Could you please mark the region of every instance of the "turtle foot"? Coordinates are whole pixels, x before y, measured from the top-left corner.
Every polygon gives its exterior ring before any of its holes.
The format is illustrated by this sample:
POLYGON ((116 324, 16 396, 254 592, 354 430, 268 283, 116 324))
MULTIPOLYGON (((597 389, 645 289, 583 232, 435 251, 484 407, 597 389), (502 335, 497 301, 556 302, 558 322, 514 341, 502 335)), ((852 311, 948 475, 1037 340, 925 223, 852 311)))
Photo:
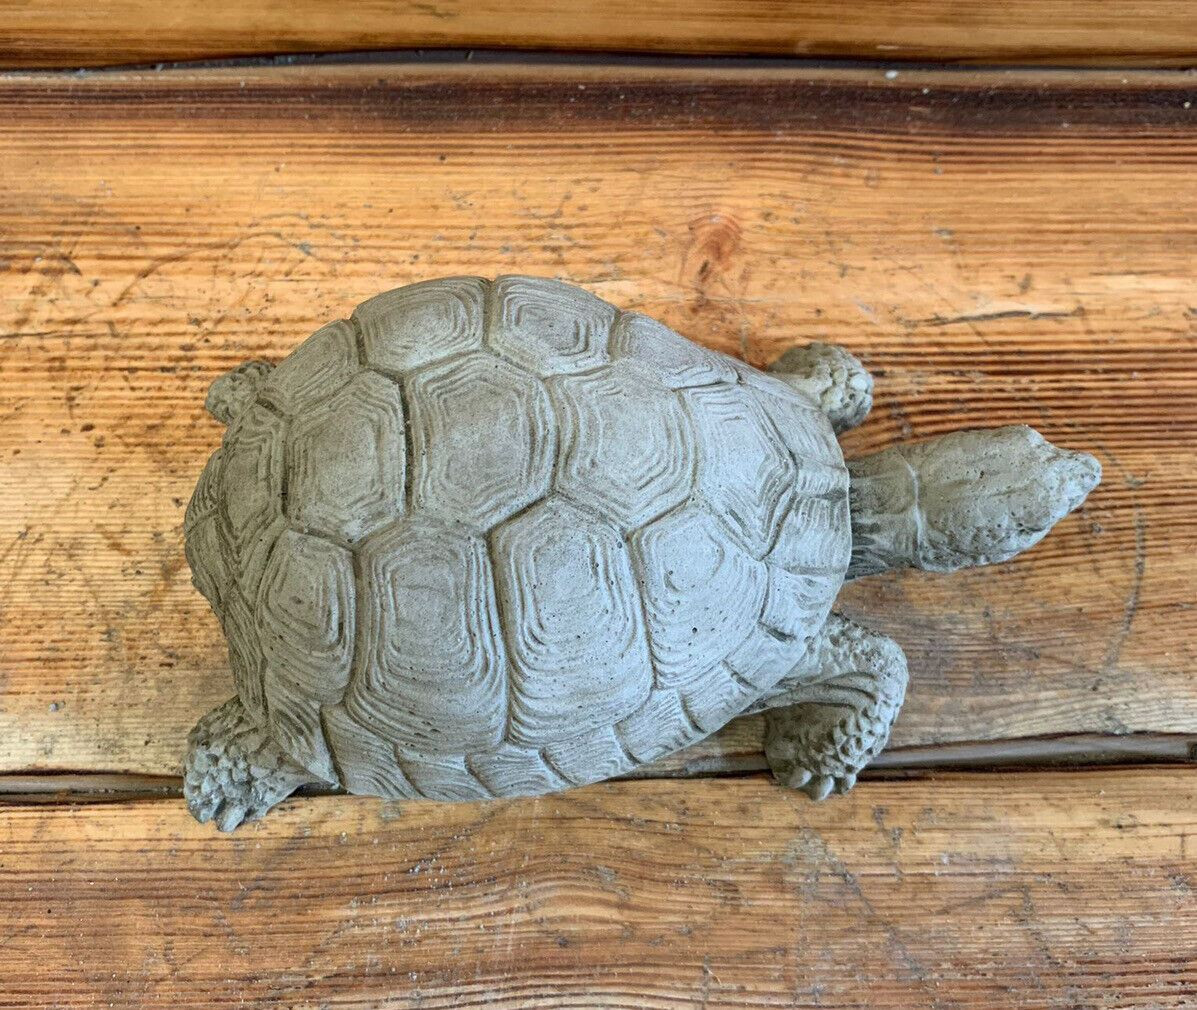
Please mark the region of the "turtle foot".
POLYGON ((769 367, 772 375, 804 393, 815 401, 827 416, 837 434, 859 425, 872 407, 873 380, 860 361, 843 347, 814 341, 806 346, 790 349, 769 367))
POLYGON ((202 718, 189 734, 189 748, 184 767, 184 796, 191 814, 200 822, 214 821, 220 831, 232 831, 243 822, 259 818, 302 785, 316 781, 312 775, 286 755, 246 713, 239 699, 234 698, 202 718))
POLYGON ((816 774, 804 767, 793 766, 791 770, 783 775, 775 772, 775 776, 781 785, 804 792, 815 802, 822 801, 832 794, 844 794, 854 787, 858 775, 852 771, 842 774, 816 774))
POLYGON ((815 683, 782 684, 782 691, 767 700, 774 706, 766 711, 765 754, 776 779, 783 785, 805 792, 812 800, 821 801, 833 793, 844 794, 854 786, 859 772, 882 751, 904 698, 907 678, 905 656, 893 641, 833 614, 822 636, 813 646, 811 660, 821 665, 826 678, 815 683))
POLYGON ((205 406, 210 415, 219 422, 228 425, 253 404, 259 388, 274 366, 266 362, 253 360, 245 362, 214 380, 208 390, 205 406))

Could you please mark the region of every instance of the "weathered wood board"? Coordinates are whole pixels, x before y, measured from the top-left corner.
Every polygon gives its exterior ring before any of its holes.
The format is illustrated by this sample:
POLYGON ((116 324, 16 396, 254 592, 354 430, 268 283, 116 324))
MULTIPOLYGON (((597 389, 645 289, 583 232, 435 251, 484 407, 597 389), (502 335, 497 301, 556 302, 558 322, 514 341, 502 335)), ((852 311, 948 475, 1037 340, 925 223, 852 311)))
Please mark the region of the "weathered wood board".
MULTIPOLYGON (((201 411, 206 384, 246 356, 280 357, 315 327, 382 289, 435 275, 519 271, 568 278, 620 304, 649 312, 698 340, 762 365, 796 342, 832 339, 859 353, 878 376, 878 404, 868 425, 845 440, 852 452, 970 425, 1032 422, 1055 442, 1096 452, 1108 476, 1088 507, 1015 564, 948 577, 894 576, 850 589, 845 608, 905 644, 915 678, 896 746, 1070 732, 1197 731, 1193 591, 1197 569, 1197 131, 1193 77, 1172 73, 903 72, 894 79, 870 70, 497 67, 465 64, 0 76, 0 770, 175 772, 188 726, 231 691, 218 627, 189 581, 181 546, 182 507, 219 430, 201 411)), ((749 723, 708 744, 705 753, 752 751, 756 729, 749 723)))
POLYGON ((85 4, 59 0, 3 0, 0 4, 0 66, 79 66, 266 54, 439 47, 471 47, 876 58, 891 60, 1041 62, 1089 65, 1115 63, 1149 66, 1191 64, 1197 52, 1197 23, 1187 0, 1130 0, 1117 4, 1091 0, 915 0, 897 4, 880 0, 860 0, 850 5, 823 0, 659 0, 650 6, 627 0, 578 0, 565 4, 543 0, 457 2, 453 0, 356 0, 350 7, 327 0, 289 0, 285 3, 248 3, 226 0, 189 3, 184 0, 98 0, 85 4))
POLYGON ((1188 1008, 1197 1000, 1197 856, 1197 778, 1191 771, 949 776, 914 782, 864 783, 849 797, 817 806, 762 779, 607 784, 539 800, 474 805, 391 805, 353 797, 290 801, 268 819, 225 839, 191 820, 178 799, 102 806, 0 807, 0 1005, 8 1007, 164 1007, 525 1008, 923 1008, 1188 1008))

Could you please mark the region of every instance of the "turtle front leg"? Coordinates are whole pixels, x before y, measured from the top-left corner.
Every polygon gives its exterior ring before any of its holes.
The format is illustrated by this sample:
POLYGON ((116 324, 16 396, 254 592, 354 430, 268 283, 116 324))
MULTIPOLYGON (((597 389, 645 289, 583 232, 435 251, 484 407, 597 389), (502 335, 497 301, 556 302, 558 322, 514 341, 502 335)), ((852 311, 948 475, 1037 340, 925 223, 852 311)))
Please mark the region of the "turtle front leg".
POLYGON ((191 813, 200 822, 214 820, 221 831, 231 831, 245 821, 259 818, 301 786, 319 780, 285 754, 267 734, 247 713, 238 698, 233 698, 204 716, 189 734, 189 748, 184 764, 184 796, 191 813))
POLYGON ((837 434, 859 425, 872 407, 873 380, 858 358, 838 345, 815 342, 786 352, 769 367, 769 371, 777 378, 803 393, 820 406, 837 434))
POLYGON ((783 785, 803 790, 816 802, 832 792, 846 793, 855 783, 858 773, 882 751, 904 699, 907 683, 907 663, 901 648, 890 638, 862 627, 833 613, 799 665, 749 711, 766 711, 765 754, 776 779, 783 785))

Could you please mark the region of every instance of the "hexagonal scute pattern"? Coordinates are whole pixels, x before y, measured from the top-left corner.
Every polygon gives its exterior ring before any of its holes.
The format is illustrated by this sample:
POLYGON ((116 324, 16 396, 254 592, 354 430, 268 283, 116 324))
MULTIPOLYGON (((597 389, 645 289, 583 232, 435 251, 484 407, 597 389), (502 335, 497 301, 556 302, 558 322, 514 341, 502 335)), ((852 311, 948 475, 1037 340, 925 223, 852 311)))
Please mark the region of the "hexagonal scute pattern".
POLYGON ((615 722, 639 707, 651 688, 652 672, 637 590, 625 543, 619 533, 564 501, 550 497, 494 532, 492 544, 511 669, 510 740, 539 746, 615 722))
POLYGON ((664 384, 673 389, 704 386, 721 382, 735 382, 736 374, 724 356, 708 350, 683 337, 650 317, 631 312, 620 313, 611 335, 610 350, 613 359, 629 357, 644 362, 656 371, 664 384))
POLYGON ((755 370, 741 366, 754 377, 753 384, 768 383, 768 388, 761 389, 756 402, 772 422, 782 440, 801 468, 803 463, 810 461, 821 465, 824 472, 841 472, 845 488, 847 479, 842 453, 834 432, 825 414, 799 394, 783 383, 755 370))
POLYGON ((545 749, 546 756, 553 768, 576 786, 608 779, 630 770, 635 765, 635 760, 622 744, 611 727, 603 726, 588 732, 576 734, 566 739, 550 744, 545 749))
POLYGON ((795 474, 795 465, 758 405, 753 391, 737 386, 720 385, 685 391, 699 438, 698 491, 734 532, 750 554, 760 559, 773 542, 780 510, 791 492, 795 474))
POLYGON ((354 644, 355 624, 354 580, 352 558, 348 551, 323 539, 288 530, 282 532, 273 550, 259 592, 257 612, 260 642, 269 670, 276 669, 308 695, 325 703, 339 700, 349 679, 354 644))
POLYGON ((681 702, 689 719, 705 733, 714 733, 756 700, 762 692, 751 684, 739 677, 724 662, 715 665, 681 689, 681 702))
POLYGON ((394 747, 360 724, 349 715, 342 703, 322 706, 321 713, 325 734, 344 787, 352 793, 390 798, 414 798, 417 794, 415 788, 402 772, 397 761, 394 747))
POLYGON ((633 537, 643 579, 645 607, 658 684, 677 687, 701 675, 752 632, 761 610, 767 583, 765 567, 747 555, 721 523, 699 506, 687 506, 651 524, 633 537))
POLYGON ((211 455, 202 471, 185 511, 184 520, 184 533, 189 533, 193 525, 215 512, 220 502, 220 478, 223 453, 222 449, 217 449, 211 455))
POLYGON ((334 783, 339 782, 325 738, 320 712, 320 703, 306 694, 277 667, 267 667, 263 678, 267 712, 267 726, 272 737, 285 752, 325 782, 334 783))
POLYGON ((547 393, 538 379, 492 354, 479 353, 416 373, 408 383, 413 453, 412 478, 413 507, 484 530, 491 527, 548 493, 556 442, 555 422, 547 393))
POLYGON ((222 610, 222 598, 227 590, 228 574, 225 564, 223 548, 219 534, 216 515, 209 515, 193 523, 185 536, 185 556, 192 573, 192 584, 208 601, 213 610, 219 615, 222 610))
POLYGON ((571 285, 540 278, 504 276, 493 282, 487 314, 486 342, 500 354, 522 367, 542 376, 583 371, 593 368, 607 360, 608 337, 617 312, 613 306, 571 285))
POLYGON ((285 523, 282 517, 283 445, 284 421, 259 404, 241 416, 227 434, 223 449, 223 463, 220 478, 221 536, 227 540, 226 560, 231 562, 232 573, 248 598, 255 597, 270 549, 285 523))
POLYGON ((517 747, 506 743, 496 750, 469 756, 468 766, 494 796, 530 796, 541 795, 566 788, 570 783, 554 772, 546 763, 537 750, 517 747))
POLYGON ((634 363, 625 361, 586 375, 564 376, 549 380, 560 418, 562 453, 556 473, 557 490, 608 517, 629 531, 683 502, 692 489, 694 462, 693 436, 690 422, 675 395, 649 379, 634 363))
POLYGON ((652 692, 644 704, 614 727, 619 740, 638 763, 646 763, 673 752, 701 737, 702 733, 689 719, 677 691, 665 688, 658 688, 652 692))
POLYGON ((809 495, 799 486, 781 521, 777 539, 767 558, 770 563, 789 570, 810 570, 838 577, 836 593, 847 568, 851 554, 851 528, 847 488, 820 495, 809 495))
POLYGON ((506 667, 488 558, 484 541, 421 516, 402 520, 368 540, 358 552, 363 592, 358 601, 359 645, 353 680, 344 698, 348 714, 380 737, 428 753, 464 753, 496 747, 506 728, 506 667))
POLYGON ((327 400, 313 406, 295 421, 288 447, 288 516, 299 526, 352 544, 404 512, 405 455, 404 414, 400 390, 394 382, 374 373, 363 372, 327 400))
POLYGON ((763 692, 775 684, 792 669, 806 651, 808 639, 787 637, 774 630, 758 624, 746 639, 728 655, 725 662, 734 674, 763 692))
POLYGON ((482 783, 467 767, 462 756, 455 754, 427 754, 400 748, 398 754, 400 767, 418 795, 427 799, 442 802, 469 802, 489 798, 491 794, 482 783))
POLYGON ((260 393, 261 398, 289 416, 308 407, 345 383, 359 370, 355 333, 351 324, 342 319, 330 323, 316 331, 273 369, 263 384, 260 393))
POLYGON ((264 661, 254 617, 240 592, 234 588, 229 591, 223 602, 222 625, 227 640, 230 665, 237 694, 246 710, 264 727, 267 723, 267 716, 263 681, 264 661))
POLYGON ((451 277, 414 284, 381 294, 361 304, 352 316, 361 328, 365 365, 398 377, 408 371, 481 346, 483 313, 488 283, 477 277, 451 277))

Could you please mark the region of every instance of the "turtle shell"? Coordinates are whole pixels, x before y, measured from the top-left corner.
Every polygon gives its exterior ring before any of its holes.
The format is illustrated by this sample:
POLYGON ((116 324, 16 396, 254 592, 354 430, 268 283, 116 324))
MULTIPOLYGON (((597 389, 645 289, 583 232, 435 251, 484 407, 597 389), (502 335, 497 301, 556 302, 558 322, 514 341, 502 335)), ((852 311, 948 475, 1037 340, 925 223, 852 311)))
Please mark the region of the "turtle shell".
POLYGON ((269 374, 254 405, 237 417, 203 472, 185 519, 188 557, 197 586, 223 621, 239 697, 282 747, 315 774, 357 793, 456 800, 544 792, 614 776, 706 736, 761 696, 799 659, 842 585, 850 551, 846 468, 830 425, 812 403, 784 383, 693 343, 645 316, 620 311, 578 288, 548 280, 511 276, 497 279, 451 278, 390 290, 315 333, 269 374))

